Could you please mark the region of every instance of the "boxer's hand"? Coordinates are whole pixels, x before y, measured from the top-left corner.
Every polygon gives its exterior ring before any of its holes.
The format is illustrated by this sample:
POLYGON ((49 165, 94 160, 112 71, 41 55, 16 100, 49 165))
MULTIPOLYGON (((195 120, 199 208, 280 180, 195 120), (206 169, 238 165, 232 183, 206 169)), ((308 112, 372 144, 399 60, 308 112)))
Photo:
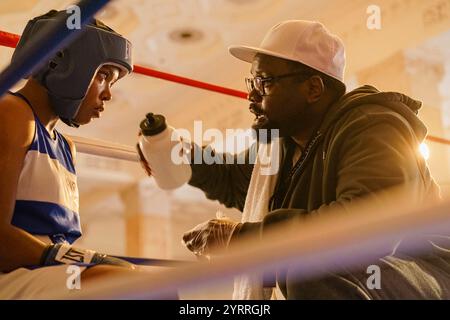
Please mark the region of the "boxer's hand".
POLYGON ((227 248, 233 232, 239 223, 231 221, 230 219, 212 219, 197 226, 183 235, 183 243, 188 249, 197 255, 202 255, 206 256, 213 253, 214 249, 218 250, 227 248))
POLYGON ((44 252, 41 261, 41 265, 48 266, 58 264, 74 264, 78 263, 87 264, 102 264, 118 266, 134 270, 136 268, 135 265, 121 259, 98 253, 92 250, 75 248, 67 244, 54 244, 48 246, 44 252))

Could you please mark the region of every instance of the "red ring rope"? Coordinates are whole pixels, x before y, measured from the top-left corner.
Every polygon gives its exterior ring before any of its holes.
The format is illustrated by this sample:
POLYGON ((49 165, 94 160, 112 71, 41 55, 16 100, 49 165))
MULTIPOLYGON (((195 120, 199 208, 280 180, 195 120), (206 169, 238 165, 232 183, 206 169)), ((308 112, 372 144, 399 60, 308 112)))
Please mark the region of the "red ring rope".
MULTIPOLYGON (((134 73, 141 74, 185 85, 202 89, 240 98, 247 99, 248 93, 240 91, 207 83, 176 75, 159 71, 149 68, 137 65, 134 65, 134 73)), ((0 31, 0 46, 7 46, 5 47, 15 48, 20 38, 20 36, 8 32, 0 31)), ((450 145, 450 140, 438 137, 432 136, 428 136, 425 138, 429 141, 442 144, 450 145)))
POLYGON ((426 139, 432 142, 434 142, 442 144, 450 145, 450 140, 438 137, 432 136, 427 136, 426 139))
POLYGON ((0 45, 3 46, 14 48, 16 47, 18 42, 20 38, 20 36, 6 32, 2 31, 0 31, 0 45))
MULTIPOLYGON (((144 67, 136 65, 134 67, 134 72, 140 74, 157 78, 190 86, 227 95, 247 99, 247 93, 240 91, 215 85, 191 79, 167 73, 144 67)), ((5 32, 0 30, 0 46, 7 46, 5 47, 15 48, 21 36, 5 32)))
POLYGON ((134 72, 137 73, 157 78, 174 82, 198 88, 203 89, 241 98, 247 99, 247 93, 236 90, 215 85, 183 77, 159 71, 155 70, 145 67, 134 65, 134 72))

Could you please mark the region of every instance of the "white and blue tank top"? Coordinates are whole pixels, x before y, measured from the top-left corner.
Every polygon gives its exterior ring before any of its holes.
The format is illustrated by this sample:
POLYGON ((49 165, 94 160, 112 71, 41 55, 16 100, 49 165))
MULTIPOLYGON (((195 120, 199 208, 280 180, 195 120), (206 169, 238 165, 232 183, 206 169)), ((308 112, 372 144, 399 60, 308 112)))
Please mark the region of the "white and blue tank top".
MULTIPOLYGON (((64 137, 55 130, 55 138, 54 140, 33 111, 35 122, 35 133, 33 141, 26 154, 22 170, 20 174, 14 211, 12 221, 13 225, 34 235, 41 236, 48 236, 53 243, 67 242, 72 243, 81 236, 81 230, 79 214, 79 197, 76 174, 70 146, 64 137)), ((28 99, 19 93, 10 93, 23 99, 33 109, 28 99)))

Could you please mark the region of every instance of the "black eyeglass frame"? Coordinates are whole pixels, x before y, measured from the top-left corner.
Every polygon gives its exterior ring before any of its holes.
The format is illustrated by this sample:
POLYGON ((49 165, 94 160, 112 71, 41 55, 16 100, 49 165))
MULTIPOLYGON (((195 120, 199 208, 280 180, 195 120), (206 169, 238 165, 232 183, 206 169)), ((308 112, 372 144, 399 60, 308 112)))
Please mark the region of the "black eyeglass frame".
POLYGON ((306 80, 312 76, 311 74, 307 74, 304 72, 294 72, 296 73, 291 73, 277 76, 267 77, 261 77, 245 78, 245 80, 247 88, 249 95, 253 90, 257 91, 259 95, 264 96, 268 95, 265 90, 265 84, 268 82, 276 81, 284 78, 303 75, 305 80, 306 80))

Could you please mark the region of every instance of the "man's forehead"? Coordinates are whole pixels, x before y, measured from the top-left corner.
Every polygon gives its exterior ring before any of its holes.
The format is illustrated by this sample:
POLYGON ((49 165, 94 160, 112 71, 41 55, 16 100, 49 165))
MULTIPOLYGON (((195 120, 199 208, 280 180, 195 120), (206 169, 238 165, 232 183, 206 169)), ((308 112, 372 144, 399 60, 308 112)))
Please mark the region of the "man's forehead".
POLYGON ((263 54, 257 54, 254 58, 252 64, 251 70, 252 74, 257 73, 270 73, 287 70, 288 66, 286 61, 284 59, 263 54))

